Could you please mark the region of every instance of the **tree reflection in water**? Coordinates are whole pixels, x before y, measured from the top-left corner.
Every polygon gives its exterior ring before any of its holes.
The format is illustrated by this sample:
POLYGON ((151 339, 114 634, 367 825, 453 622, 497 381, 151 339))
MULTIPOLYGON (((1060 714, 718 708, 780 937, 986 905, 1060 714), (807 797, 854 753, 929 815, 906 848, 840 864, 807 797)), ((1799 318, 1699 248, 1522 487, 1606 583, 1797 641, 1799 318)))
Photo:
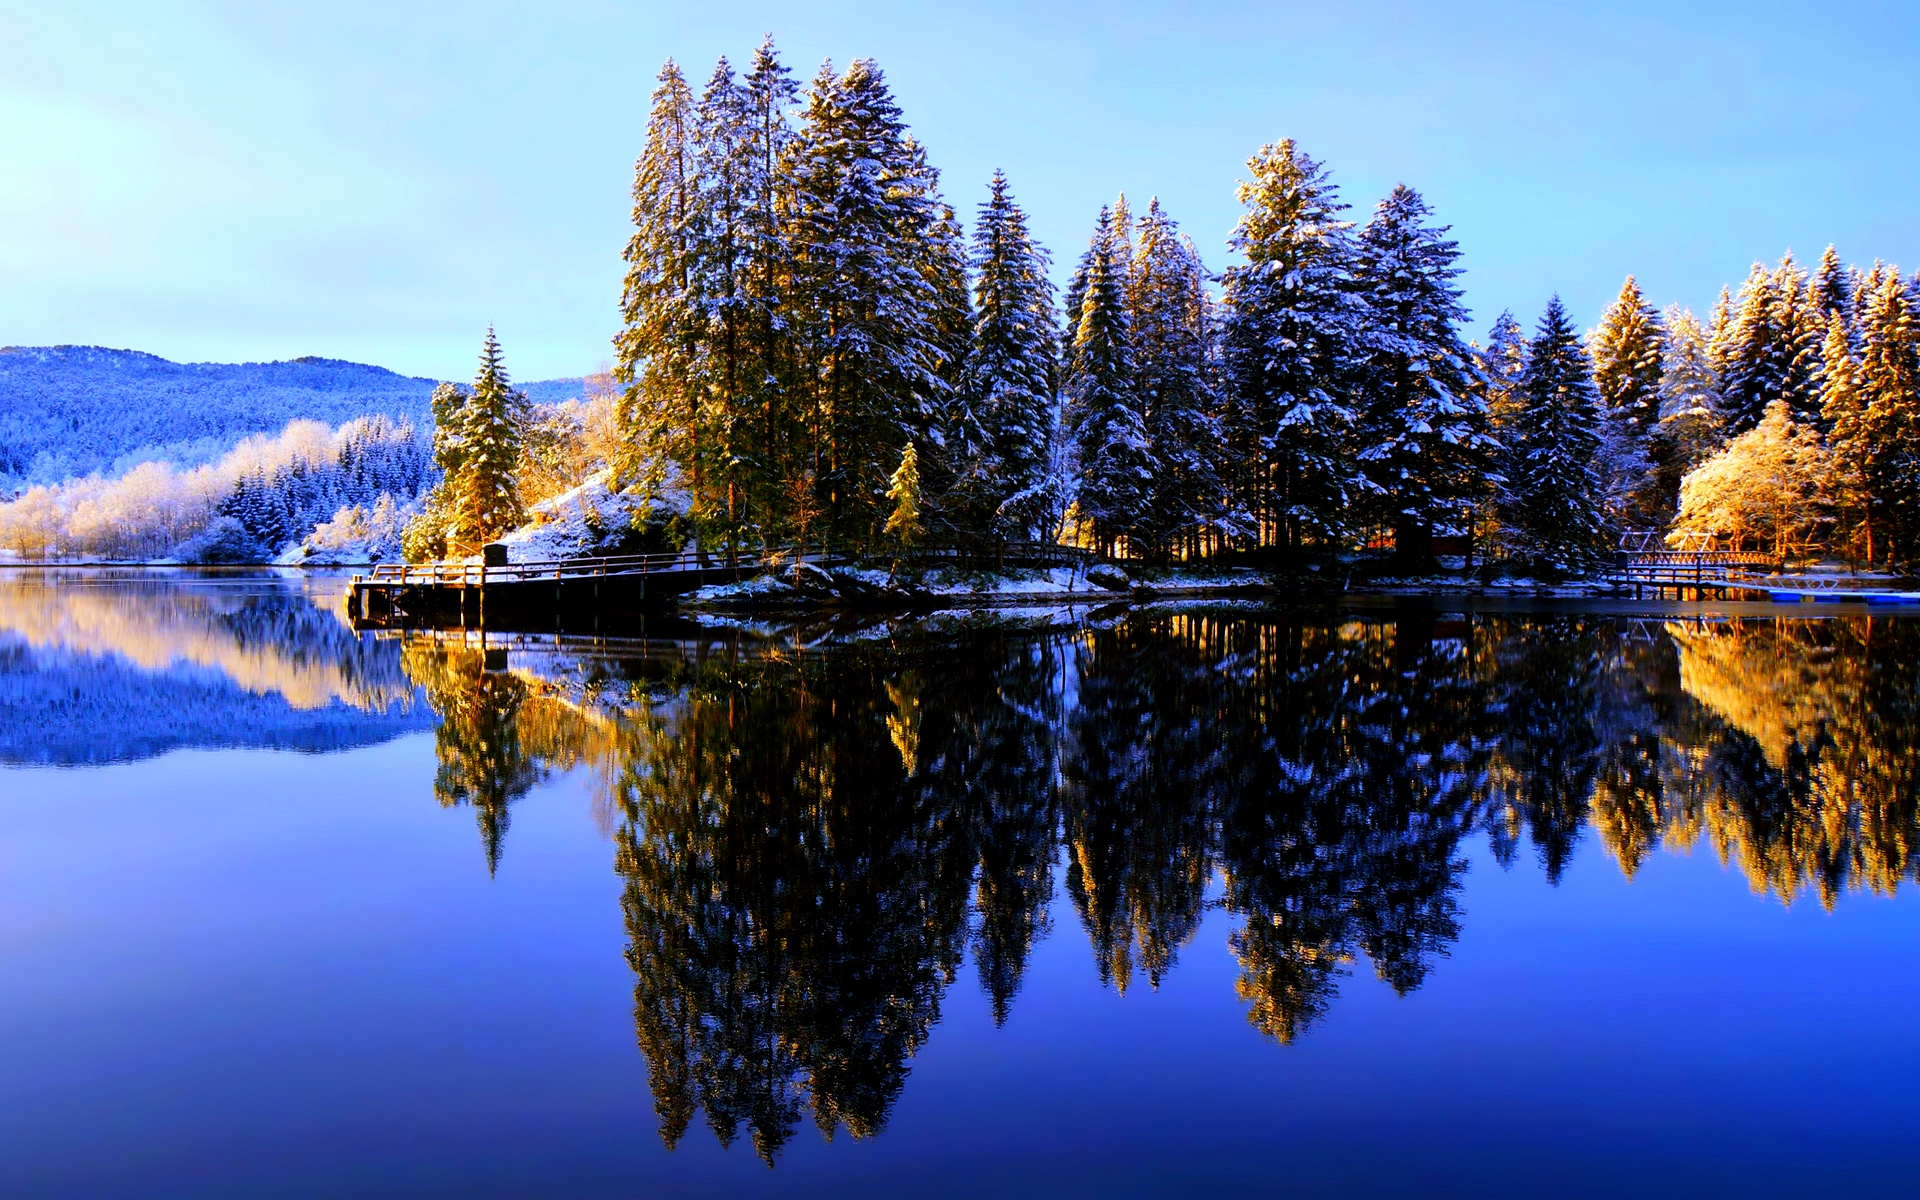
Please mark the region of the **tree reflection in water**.
POLYGON ((629 654, 498 653, 424 640, 408 643, 404 662, 440 714, 438 797, 476 807, 490 870, 497 862, 509 804, 552 769, 591 767, 612 820, 635 989, 635 1023, 665 1141, 676 1144, 699 1112, 724 1144, 744 1130, 770 1162, 808 1113, 825 1136, 879 1132, 969 953, 997 1023, 1007 1021, 1033 946, 1048 933, 1056 866, 1101 978, 1123 993, 1142 975, 1157 988, 1211 905, 1226 911, 1249 1020, 1282 1043, 1302 1035, 1336 998, 1340 978, 1361 960, 1402 995, 1418 988, 1458 935, 1468 839, 1483 833, 1497 862, 1511 866, 1529 844, 1548 880, 1557 882, 1589 826, 1630 880, 1658 848, 1691 849, 1704 834, 1725 863, 1737 858, 1755 888, 1789 901, 1810 891, 1830 907, 1850 887, 1889 892, 1917 874, 1916 625, 1896 619, 1658 621, 1538 614, 1446 614, 1408 609, 1368 614, 1143 616, 1070 634, 914 633, 827 650, 748 642, 655 645, 629 654))

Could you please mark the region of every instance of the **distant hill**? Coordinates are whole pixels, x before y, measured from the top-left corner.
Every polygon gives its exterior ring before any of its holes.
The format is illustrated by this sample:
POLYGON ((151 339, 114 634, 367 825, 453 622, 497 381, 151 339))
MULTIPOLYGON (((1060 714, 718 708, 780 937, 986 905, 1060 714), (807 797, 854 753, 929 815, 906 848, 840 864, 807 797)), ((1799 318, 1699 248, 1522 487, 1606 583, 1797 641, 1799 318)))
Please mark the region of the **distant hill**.
MULTIPOLYGON (((166 460, 184 466, 212 461, 248 434, 277 432, 294 419, 314 419, 334 425, 375 413, 411 420, 423 430, 430 426, 429 398, 436 380, 404 376, 377 366, 309 356, 282 362, 233 364, 177 363, 144 352, 83 346, 48 347, 0 347, 0 495, 24 483, 53 482, 98 471, 113 474, 146 460, 166 460)), ((561 379, 522 385, 536 402, 555 402, 581 394, 581 380, 561 379)))

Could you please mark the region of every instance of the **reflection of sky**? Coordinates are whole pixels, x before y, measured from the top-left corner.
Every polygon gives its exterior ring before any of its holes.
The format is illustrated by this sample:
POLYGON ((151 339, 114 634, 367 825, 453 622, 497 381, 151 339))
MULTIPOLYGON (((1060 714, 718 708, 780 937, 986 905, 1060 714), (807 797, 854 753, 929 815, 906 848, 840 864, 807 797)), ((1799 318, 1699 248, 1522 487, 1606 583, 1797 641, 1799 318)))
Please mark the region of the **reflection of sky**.
POLYGON ((1758 897, 1709 853, 1652 856, 1629 886, 1589 831, 1558 889, 1526 857, 1505 872, 1477 852, 1463 892, 1463 935, 1416 993, 1398 999, 1360 963, 1326 1016, 1289 1048, 1262 1038, 1243 1019, 1223 914, 1210 916, 1157 994, 1138 981, 1123 999, 1100 988, 1080 924, 1062 895, 1004 1029, 995 1030, 971 964, 964 966, 885 1130, 871 1142, 825 1144, 803 1124, 771 1173, 741 1144, 722 1152, 699 1120, 677 1153, 662 1150, 633 1026, 617 878, 579 774, 519 802, 498 879, 488 880, 469 810, 434 806, 430 736, 321 757, 197 751, 80 774, 35 769, 0 772, 0 1185, 5 1196, 551 1196, 767 1194, 1069 1195, 1221 1189, 1388 1194, 1418 1184, 1425 1194, 1832 1194, 1858 1183, 1911 1179, 1920 1030, 1911 1019, 1920 913, 1912 895, 1843 894, 1835 912, 1758 897))

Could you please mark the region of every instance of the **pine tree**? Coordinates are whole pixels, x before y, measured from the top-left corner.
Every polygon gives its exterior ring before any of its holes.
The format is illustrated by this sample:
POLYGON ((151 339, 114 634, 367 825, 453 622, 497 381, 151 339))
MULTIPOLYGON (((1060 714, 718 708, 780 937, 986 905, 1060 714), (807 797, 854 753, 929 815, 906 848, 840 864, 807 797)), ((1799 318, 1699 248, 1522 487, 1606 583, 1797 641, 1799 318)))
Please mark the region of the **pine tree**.
POLYGON ((1444 237, 1449 227, 1429 224, 1430 210, 1417 193, 1401 184, 1381 203, 1359 237, 1353 277, 1368 314, 1367 354, 1360 373, 1362 404, 1358 461, 1371 486, 1370 508, 1395 530, 1396 558, 1405 569, 1424 570, 1433 564, 1433 535, 1436 524, 1463 521, 1486 480, 1495 449, 1487 406, 1476 380, 1472 354, 1457 332, 1468 316, 1460 301, 1457 243, 1444 237))
POLYGON ((893 507, 884 530, 904 546, 917 538, 922 531, 921 520, 921 487, 917 450, 910 441, 903 452, 900 464, 891 477, 887 498, 893 502, 893 507))
POLYGON ((1920 349, 1914 309, 1898 273, 1889 271, 1869 301, 1862 324, 1858 382, 1864 401, 1864 418, 1846 439, 1844 454, 1860 466, 1867 506, 1865 525, 1869 561, 1912 562, 1920 548, 1920 349))
POLYGON ((1084 282, 1081 305, 1064 379, 1067 419, 1075 447, 1076 471, 1074 503, 1080 519, 1090 527, 1095 547, 1110 551, 1118 539, 1136 535, 1150 476, 1149 443, 1133 387, 1131 329, 1125 302, 1125 262, 1120 260, 1109 209, 1103 207, 1087 257, 1082 262, 1084 282))
POLYGON ((1685 475, 1717 451, 1726 439, 1716 376, 1713 366, 1709 332, 1690 311, 1674 305, 1665 315, 1660 402, 1660 421, 1653 432, 1650 454, 1657 502, 1651 516, 1655 524, 1664 524, 1677 509, 1681 482, 1685 475))
POLYGON ((1515 469, 1514 449, 1517 445, 1516 424, 1523 405, 1519 385, 1526 363, 1527 341, 1524 331, 1509 311, 1503 310, 1492 324, 1485 348, 1476 348, 1476 360, 1489 420, 1489 429, 1495 443, 1488 492, 1483 496, 1477 523, 1484 528, 1497 527, 1499 514, 1515 510, 1517 503, 1509 493, 1518 475, 1515 469))
POLYGON ((1767 407, 1774 399, 1785 399, 1799 420, 1816 415, 1819 344, 1825 333, 1824 317, 1816 321, 1806 301, 1806 280, 1789 253, 1772 273, 1756 262, 1740 292, 1738 309, 1726 344, 1721 383, 1730 432, 1737 433, 1756 425, 1767 407))
POLYGON ((1851 339, 1845 312, 1837 310, 1829 314, 1828 334, 1823 347, 1822 418, 1827 428, 1833 471, 1827 487, 1838 512, 1837 540, 1857 542, 1871 561, 1873 544, 1872 499, 1868 483, 1876 450, 1869 418, 1867 399, 1852 352, 1851 339))
POLYGON ((909 440, 934 425, 952 381, 942 375, 951 350, 943 320, 952 303, 935 281, 952 270, 938 261, 956 249, 943 231, 935 181, 910 137, 877 65, 858 59, 842 77, 825 64, 805 98, 805 124, 789 152, 794 204, 791 258, 800 313, 796 313, 808 403, 809 475, 836 534, 856 540, 871 539, 885 522, 885 492, 893 462, 909 440))
POLYGON ((1503 515, 1503 525, 1517 534, 1519 552, 1547 573, 1571 573, 1593 567, 1603 550, 1605 531, 1596 458, 1601 448, 1602 421, 1599 396, 1592 382, 1590 363, 1557 295, 1551 299, 1529 347, 1527 364, 1520 381, 1522 407, 1515 420, 1510 458, 1515 477, 1509 488, 1516 507, 1503 515))
POLYGON ((1198 553, 1197 533, 1217 517, 1221 501, 1217 391, 1211 360, 1212 323, 1205 271, 1194 248, 1154 198, 1138 224, 1139 237, 1128 275, 1126 296, 1133 355, 1133 388, 1149 447, 1150 479, 1143 509, 1141 537, 1155 557, 1164 557, 1181 548, 1198 553))
POLYGON ((1025 214, 1013 199, 1005 176, 996 170, 977 218, 969 262, 974 276, 973 329, 962 383, 945 429, 956 494, 953 507, 962 526, 1019 538, 1035 536, 1053 505, 1046 494, 1055 404, 1057 338, 1046 252, 1030 238, 1025 214))
POLYGON ((483 348, 472 394, 460 412, 461 464, 452 480, 453 540, 473 549, 520 524, 524 519, 516 482, 520 453, 520 429, 526 405, 525 395, 512 390, 502 362, 499 344, 490 325, 483 348))
POLYGON ((694 184, 688 299, 701 340, 689 347, 690 398, 696 429, 692 475, 703 483, 694 497, 695 511, 720 527, 723 540, 738 539, 753 497, 768 490, 758 484, 769 471, 758 435, 766 382, 753 336, 755 312, 749 288, 754 270, 748 212, 754 188, 753 115, 750 96, 721 57, 695 109, 694 184))
POLYGON ((1596 386, 1607 410, 1621 415, 1642 438, 1648 436, 1659 419, 1664 340, 1660 315, 1645 299, 1633 276, 1628 277, 1616 301, 1606 311, 1589 344, 1596 386))
POLYGON ((1807 289, 1808 303, 1817 312, 1824 328, 1835 314, 1841 315, 1844 320, 1850 319, 1853 312, 1855 272, 1841 262, 1834 246, 1830 245, 1824 251, 1819 265, 1808 280, 1807 289))
POLYGON ((1350 504, 1358 491, 1348 442, 1355 415, 1349 384, 1351 349, 1363 343, 1363 307, 1352 286, 1353 241, 1342 203, 1324 168, 1288 140, 1265 147, 1247 163, 1254 178, 1237 189, 1245 210, 1229 243, 1248 261, 1225 272, 1224 356, 1231 391, 1225 433, 1232 474, 1227 482, 1240 532, 1258 545, 1277 544, 1294 551, 1307 544, 1335 545, 1350 524, 1350 504))
POLYGON ((646 144, 636 166, 632 219, 635 229, 624 253, 628 268, 621 297, 622 329, 615 339, 616 378, 627 385, 616 408, 624 455, 614 468, 621 482, 630 483, 669 460, 685 465, 696 496, 702 499, 708 438, 694 382, 694 354, 703 328, 694 288, 699 211, 696 114, 694 99, 677 65, 670 58, 663 68, 652 101, 646 144))

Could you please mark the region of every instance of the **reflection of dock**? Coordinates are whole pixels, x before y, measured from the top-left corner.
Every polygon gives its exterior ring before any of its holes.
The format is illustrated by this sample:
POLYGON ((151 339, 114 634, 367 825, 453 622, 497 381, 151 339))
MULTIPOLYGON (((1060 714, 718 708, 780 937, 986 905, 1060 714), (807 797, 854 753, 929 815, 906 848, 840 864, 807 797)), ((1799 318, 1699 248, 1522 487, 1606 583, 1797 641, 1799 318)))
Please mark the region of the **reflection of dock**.
POLYGON ((1891 604, 1920 604, 1920 592, 1843 587, 1837 579, 1831 586, 1789 587, 1757 585, 1755 590, 1764 590, 1770 600, 1787 603, 1816 602, 1848 602, 1880 605, 1891 604))
POLYGON ((449 627, 522 624, 532 620, 548 626, 568 614, 617 617, 660 610, 700 587, 746 579, 763 569, 760 555, 744 555, 722 561, 694 554, 634 555, 507 564, 503 555, 490 554, 480 561, 432 563, 418 566, 378 565, 371 574, 354 576, 347 596, 348 616, 356 627, 449 627))

